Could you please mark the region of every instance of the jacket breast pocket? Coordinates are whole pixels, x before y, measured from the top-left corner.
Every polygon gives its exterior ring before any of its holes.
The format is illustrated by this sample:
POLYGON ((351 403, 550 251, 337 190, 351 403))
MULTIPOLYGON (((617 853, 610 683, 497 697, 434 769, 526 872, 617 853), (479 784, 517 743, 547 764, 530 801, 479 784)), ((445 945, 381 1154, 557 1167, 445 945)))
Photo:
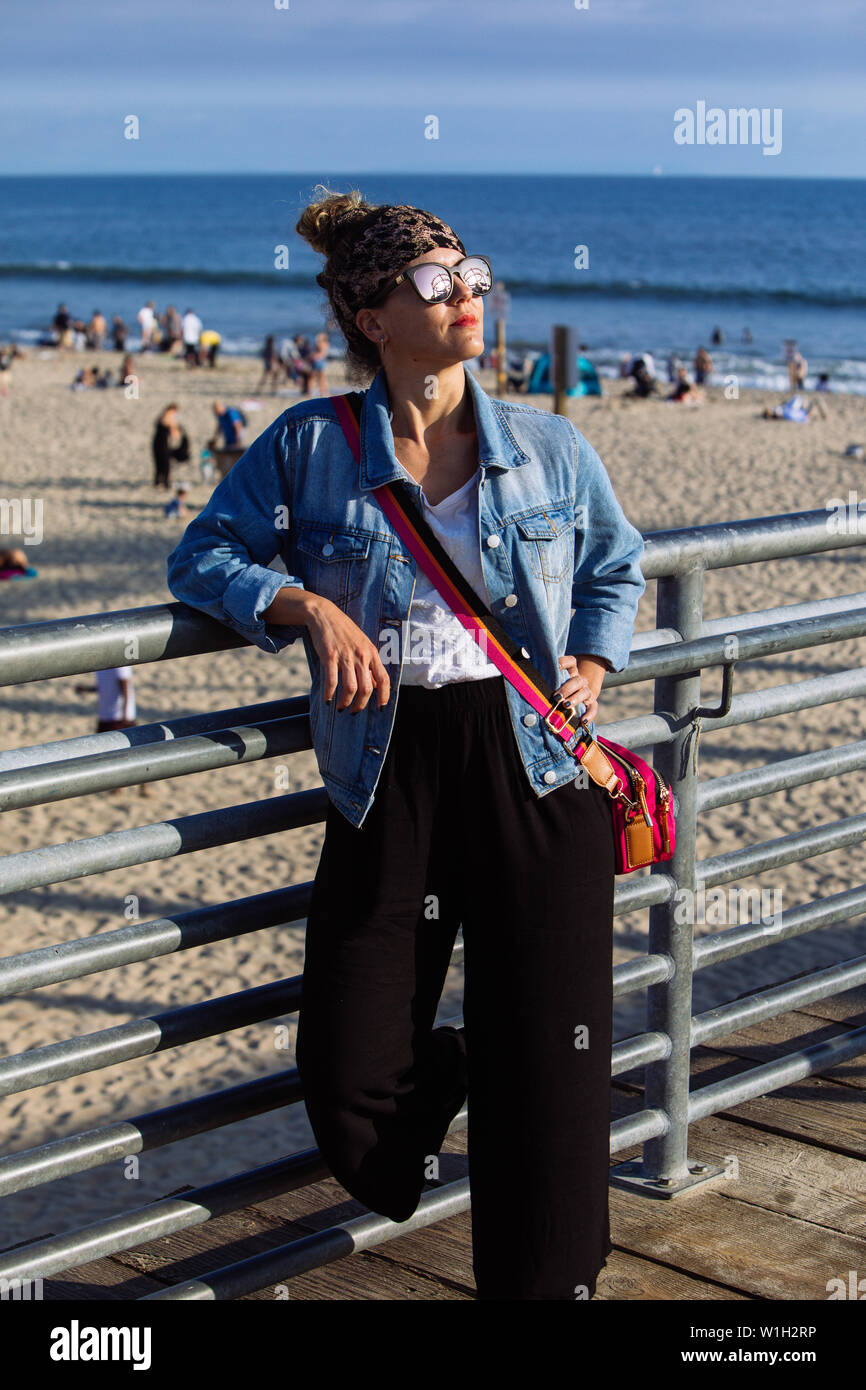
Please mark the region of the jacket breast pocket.
POLYGON ((340 606, 344 605, 361 591, 366 579, 370 552, 371 534, 361 529, 296 519, 296 546, 299 561, 303 567, 305 586, 340 606))
POLYGON ((574 561, 574 519, 571 507, 544 507, 512 518, 517 533, 516 546, 520 547, 533 574, 547 583, 557 583, 572 577, 574 561))

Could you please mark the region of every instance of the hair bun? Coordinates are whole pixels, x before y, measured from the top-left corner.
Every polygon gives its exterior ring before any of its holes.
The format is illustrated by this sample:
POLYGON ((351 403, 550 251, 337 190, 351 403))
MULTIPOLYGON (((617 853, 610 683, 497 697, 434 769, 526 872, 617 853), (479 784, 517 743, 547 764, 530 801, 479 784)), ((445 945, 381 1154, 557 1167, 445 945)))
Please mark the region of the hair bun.
POLYGON ((329 258, 339 237, 349 224, 373 210, 375 205, 368 203, 357 188, 353 188, 347 193, 336 193, 319 183, 312 191, 321 195, 318 201, 311 202, 305 209, 296 225, 296 231, 320 254, 329 258))

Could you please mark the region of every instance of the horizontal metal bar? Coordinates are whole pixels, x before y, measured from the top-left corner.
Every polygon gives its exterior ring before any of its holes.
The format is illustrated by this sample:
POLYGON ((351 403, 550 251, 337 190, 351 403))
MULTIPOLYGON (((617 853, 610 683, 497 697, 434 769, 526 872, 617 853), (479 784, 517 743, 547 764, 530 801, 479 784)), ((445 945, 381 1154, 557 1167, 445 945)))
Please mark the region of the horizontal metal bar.
POLYGON ((669 1036, 660 1032, 648 1032, 630 1037, 615 1044, 612 1051, 612 1062, 611 1075, 618 1075, 638 1067, 644 1066, 651 1062, 664 1060, 671 1055, 671 1041, 669 1036))
POLYGON ((34 1188, 72 1174, 93 1169, 131 1154, 148 1151, 302 1101, 303 1090, 296 1067, 283 1071, 110 1124, 0 1158, 0 1196, 34 1188))
POLYGON ((134 665, 248 646, 250 642, 227 625, 181 603, 174 602, 10 627, 0 630, 0 686, 78 674, 125 665, 134 665), (138 655, 128 655, 133 648, 138 655))
POLYGON ((329 797, 323 787, 231 806, 43 848, 18 852, 0 859, 0 895, 61 882, 123 867, 129 867, 324 821, 329 797))
POLYGON ((799 555, 817 553, 866 544, 864 534, 831 532, 828 525, 832 513, 824 509, 646 533, 642 569, 645 579, 684 574, 696 568, 709 570, 799 555))
POLYGON ((704 722, 702 731, 707 734, 770 717, 803 710, 812 710, 823 705, 863 696, 866 692, 866 667, 856 667, 801 681, 796 681, 739 694, 734 696, 730 713, 704 722))
POLYGON ((673 978, 674 964, 671 957, 663 954, 646 954, 615 966, 613 970, 613 998, 620 998, 654 984, 663 982, 673 978))
POLYGON ((859 916, 866 911, 866 884, 826 898, 812 901, 792 909, 783 909, 780 922, 769 927, 739 926, 712 936, 704 936, 694 941, 693 948, 693 972, 785 940, 859 916))
POLYGON ((698 813, 837 776, 866 767, 866 739, 825 749, 704 781, 698 785, 698 813))
POLYGON ((307 913, 313 885, 310 881, 222 903, 213 904, 178 913, 173 918, 161 918, 17 954, 0 960, 0 998, 161 956, 240 936, 268 927, 286 925, 303 919, 307 913))
MULTIPOLYGON (((731 711, 727 715, 702 721, 702 736, 776 716, 807 709, 811 711, 822 705, 866 695, 866 666, 801 681, 791 682, 733 696, 731 711)), ((600 723, 597 728, 603 736, 636 750, 660 746, 673 740, 678 732, 671 715, 647 714, 606 725, 600 723)), ((615 681, 615 673, 605 678, 605 687, 615 681)))
MULTIPOLYGON (((634 632, 631 639, 631 651, 644 650, 648 648, 682 642, 682 634, 673 628, 656 628, 634 632)), ((866 595, 864 595, 864 603, 866 603, 866 595)))
POLYGON ((122 751, 100 753, 0 774, 0 811, 56 802, 73 797, 251 762, 257 760, 289 755, 312 747, 309 719, 304 715, 296 717, 214 730, 208 734, 192 735, 158 743, 140 744, 122 751))
POLYGON ((0 1277, 47 1277, 103 1257, 124 1251, 205 1222, 211 1217, 237 1210, 247 1205, 279 1195, 330 1176, 330 1169, 315 1147, 240 1174, 194 1189, 180 1197, 164 1198, 135 1210, 89 1224, 79 1229, 48 1237, 0 1253, 0 1277))
POLYGON ((737 613, 703 621, 703 635, 727 634, 765 625, 850 610, 866 606, 866 590, 854 593, 778 606, 771 608, 737 613))
MULTIPOLYGON (((178 913, 172 918, 162 918, 18 954, 0 959, 0 998, 184 950, 244 935, 270 926, 282 926, 303 920, 308 912, 313 881, 178 913)), ((662 873, 633 882, 621 883, 615 887, 615 916, 653 902, 666 901, 676 890, 675 881, 662 873)), ((671 964, 664 956, 644 956, 614 968, 614 995, 623 995, 666 978, 671 964)), ((464 947, 459 936, 451 956, 452 966, 462 962, 464 947)))
POLYGON ((611 1126, 611 1139, 610 1152, 612 1156, 638 1143, 643 1143, 668 1132, 670 1125, 669 1118, 663 1110, 655 1108, 647 1108, 614 1121, 611 1126))
POLYGON ((465 1178, 422 1194, 413 1215, 399 1223, 376 1213, 365 1214, 208 1273, 207 1278, 187 1281, 141 1297, 138 1301, 195 1301, 234 1300, 333 1262, 347 1255, 368 1249, 453 1216, 470 1208, 470 1182, 465 1178))
POLYGON ((604 684, 614 686, 633 684, 641 681, 697 672, 705 668, 730 662, 729 636, 737 636, 737 662, 752 660, 763 656, 807 649, 866 635, 866 607, 865 607, 729 633, 720 633, 637 652, 630 656, 627 668, 606 677, 604 684))
POLYGON ((846 1060, 866 1054, 866 1027, 861 1027, 763 1064, 721 1081, 704 1086, 691 1093, 688 1106, 689 1123, 757 1097, 762 1096, 814 1074, 822 1073, 846 1060))
POLYGON ((299 1008, 301 975, 167 1011, 90 1034, 50 1044, 0 1059, 0 1097, 30 1089, 51 1082, 89 1073, 112 1065, 273 1018, 280 1018, 299 1008))
POLYGON ((810 858, 858 843, 866 837, 866 815, 844 818, 825 825, 814 825, 805 830, 698 861, 696 865, 697 886, 705 888, 743 878, 810 858))
POLYGON ((0 774, 102 753, 121 751, 144 744, 152 744, 238 725, 250 725, 308 715, 309 695, 303 695, 212 711, 203 711, 148 724, 137 724, 126 729, 101 732, 0 751, 0 774))
POLYGON ((673 895, 677 887, 676 881, 667 873, 660 871, 617 883, 615 887, 615 895, 614 916, 619 915, 666 901, 673 895))
POLYGON ((787 981, 762 991, 751 994, 695 1016, 692 1021, 691 1042, 692 1047, 743 1028, 801 1007, 806 1004, 849 990, 866 981, 866 956, 861 956, 787 981))

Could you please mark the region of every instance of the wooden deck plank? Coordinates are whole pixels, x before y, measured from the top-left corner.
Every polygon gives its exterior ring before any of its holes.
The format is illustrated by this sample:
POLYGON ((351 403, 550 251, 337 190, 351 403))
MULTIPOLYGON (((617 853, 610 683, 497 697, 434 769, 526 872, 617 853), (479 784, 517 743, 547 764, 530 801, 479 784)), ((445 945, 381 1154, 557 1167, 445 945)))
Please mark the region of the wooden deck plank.
POLYGON ((618 1242, 639 1253, 691 1274, 761 1298, 777 1300, 826 1299, 828 1279, 847 1276, 848 1269, 866 1269, 866 1241, 742 1201, 728 1192, 729 1183, 697 1190, 678 1201, 649 1200, 615 1188, 611 1190, 611 1224, 618 1242))

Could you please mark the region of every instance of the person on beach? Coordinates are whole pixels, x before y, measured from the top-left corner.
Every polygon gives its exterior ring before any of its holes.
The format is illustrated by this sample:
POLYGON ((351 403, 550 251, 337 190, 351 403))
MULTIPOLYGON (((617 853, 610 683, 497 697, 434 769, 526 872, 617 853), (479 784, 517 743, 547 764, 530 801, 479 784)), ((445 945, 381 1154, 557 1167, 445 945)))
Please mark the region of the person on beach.
POLYGON ((795 351, 789 363, 789 376, 791 383, 791 388, 795 393, 804 389, 809 364, 799 351, 795 351))
POLYGON ((56 345, 62 350, 66 350, 72 347, 72 324, 71 317, 65 303, 60 303, 52 323, 52 329, 56 337, 56 345))
POLYGON ((112 332, 114 349, 119 352, 125 352, 128 333, 127 325, 119 315, 114 315, 112 322, 112 332))
POLYGON ((37 577, 38 573, 37 569, 29 563, 26 553, 23 548, 0 549, 0 581, 32 578, 37 577))
POLYGON ((177 309, 174 305, 169 305, 162 318, 163 338, 161 346, 164 351, 174 354, 176 349, 181 349, 183 341, 183 326, 181 316, 177 309))
POLYGON ((693 366, 695 383, 702 386, 714 369, 714 366, 712 358, 706 349, 701 345, 696 352, 693 366))
POLYGON ((294 341, 294 349, 287 362, 287 371, 290 375, 292 381, 299 384, 302 398, 309 394, 311 380, 313 373, 312 359, 314 350, 308 339, 305 335, 299 335, 294 341))
POLYGON ((208 446, 212 449, 221 447, 230 448, 242 445, 247 421, 246 417, 241 410, 233 406, 227 406, 220 400, 213 402, 213 410, 216 420, 217 427, 222 437, 222 443, 215 435, 208 446))
POLYGON ((116 385, 122 387, 129 385, 138 375, 134 358, 131 354, 126 354, 121 365, 116 385))
POLYGON ((813 403, 805 403, 801 396, 798 394, 778 406, 764 408, 761 418, 770 419, 781 419, 799 423, 808 423, 816 409, 813 403))
POLYGON ((701 388, 691 381, 685 366, 679 366, 677 381, 673 391, 666 397, 666 401, 694 405, 700 404, 703 400, 703 392, 701 388))
POLYGON ((141 352, 150 351, 153 345, 154 333, 157 323, 154 305, 153 301, 149 301, 138 311, 137 320, 140 326, 141 340, 141 352))
POLYGON ((217 331, 212 329, 202 330, 200 337, 200 347, 210 368, 216 368, 218 354, 221 342, 221 334, 217 331))
POLYGON ((189 510, 186 504, 188 496, 188 489, 185 484, 179 483, 177 486, 174 498, 169 502, 164 505, 164 514, 167 518, 175 516, 181 519, 185 519, 189 514, 189 510))
POLYGON ((25 356, 24 352, 15 344, 0 345, 0 397, 4 398, 8 396, 8 392, 13 366, 16 359, 25 356))
POLYGON ((657 388, 656 380, 647 366, 644 357, 639 357, 632 362, 630 375, 634 378, 634 386, 631 394, 640 398, 648 398, 656 392, 657 388))
POLYGON ((625 669, 643 580, 641 534, 625 517, 600 458, 566 416, 487 396, 465 365, 483 352, 483 297, 493 288, 492 270, 436 214, 410 205, 378 205, 322 188, 296 229, 326 261, 317 278, 346 341, 348 367, 370 385, 361 393, 360 464, 355 461, 331 398, 298 401, 262 433, 220 483, 166 561, 169 591, 271 653, 302 637, 311 675, 310 720, 317 761, 328 795, 324 841, 309 904, 296 1053, 307 1113, 321 1153, 340 1184, 368 1208, 401 1223, 413 1214, 452 1120, 469 1097, 468 1147, 474 1272, 478 1299, 589 1299, 611 1249, 608 1206, 615 844, 608 794, 578 772, 574 757, 466 631, 395 531, 375 492, 388 482, 418 507, 468 581, 557 692, 555 708, 593 725, 605 672, 625 669), (464 1027, 433 1026, 459 925, 465 946, 464 1027), (279 554, 287 573, 268 567, 279 554))
MULTIPOLYGON (((90 695, 97 693, 97 710, 96 733, 131 728, 137 723, 133 668, 127 665, 117 667, 100 670, 93 672, 95 685, 76 683, 74 687, 76 693, 90 695)), ((150 790, 146 783, 139 783, 138 788, 139 796, 150 796, 150 790)), ((109 794, 120 794, 124 787, 107 788, 109 794)))
POLYGON ((328 334, 322 332, 316 335, 314 350, 310 359, 311 373, 307 389, 322 395, 327 391, 326 370, 329 355, 330 341, 328 334))
POLYGON ((157 421, 152 442, 152 450, 154 462, 154 486, 168 489, 170 485, 171 461, 186 462, 190 456, 189 440, 185 430, 178 424, 178 404, 170 403, 163 411, 157 421))
POLYGON ((95 309, 86 328, 86 345, 88 349, 102 351, 107 329, 107 322, 99 309, 95 309))
POLYGON ((182 326, 184 349, 184 357, 188 367, 199 366, 201 362, 199 348, 200 339, 203 327, 201 318, 189 307, 183 315, 182 326))
POLYGON ((262 355, 263 370, 261 378, 255 389, 259 390, 269 383, 273 392, 277 389, 283 364, 276 346, 275 335, 271 334, 266 337, 262 355))

